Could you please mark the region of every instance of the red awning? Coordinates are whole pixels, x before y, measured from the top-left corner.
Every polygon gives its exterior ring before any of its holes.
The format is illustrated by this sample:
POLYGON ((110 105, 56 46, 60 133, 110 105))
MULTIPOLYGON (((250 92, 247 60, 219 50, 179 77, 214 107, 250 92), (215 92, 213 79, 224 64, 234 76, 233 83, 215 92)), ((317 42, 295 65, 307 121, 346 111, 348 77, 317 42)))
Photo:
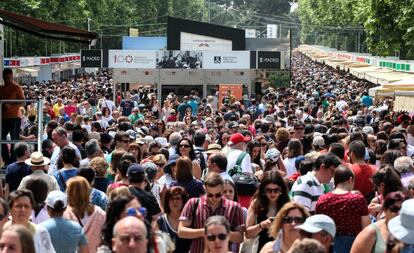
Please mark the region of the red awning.
POLYGON ((76 42, 91 44, 92 40, 97 39, 97 34, 93 32, 75 28, 69 26, 43 21, 39 19, 34 18, 3 10, 0 9, 0 23, 11 27, 40 37, 76 42))

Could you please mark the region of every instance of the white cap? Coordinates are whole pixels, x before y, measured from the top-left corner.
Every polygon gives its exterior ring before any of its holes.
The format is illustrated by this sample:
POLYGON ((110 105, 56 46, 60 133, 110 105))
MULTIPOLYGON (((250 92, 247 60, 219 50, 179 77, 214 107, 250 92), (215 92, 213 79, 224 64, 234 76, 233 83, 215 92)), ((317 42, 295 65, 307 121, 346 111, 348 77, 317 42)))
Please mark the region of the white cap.
POLYGON ((58 190, 53 190, 55 191, 52 191, 48 194, 46 199, 45 202, 46 205, 52 208, 55 208, 55 205, 57 201, 62 201, 65 208, 67 205, 67 198, 66 194, 58 190))

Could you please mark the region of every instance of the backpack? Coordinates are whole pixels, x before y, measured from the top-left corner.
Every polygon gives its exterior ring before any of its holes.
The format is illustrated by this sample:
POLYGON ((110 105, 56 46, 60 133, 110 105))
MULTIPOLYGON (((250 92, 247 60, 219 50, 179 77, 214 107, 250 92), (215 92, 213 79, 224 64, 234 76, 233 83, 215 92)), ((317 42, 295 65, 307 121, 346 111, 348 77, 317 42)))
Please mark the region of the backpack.
POLYGON ((259 183, 255 176, 247 173, 241 172, 243 171, 241 165, 241 164, 243 160, 247 154, 246 152, 242 152, 237 159, 235 166, 229 170, 229 174, 232 178, 236 187, 238 194, 252 196, 256 191, 259 184, 259 183))
POLYGON ((195 150, 196 158, 199 162, 200 168, 201 168, 201 172, 203 172, 204 171, 206 167, 206 163, 204 155, 202 151, 200 150, 195 150))

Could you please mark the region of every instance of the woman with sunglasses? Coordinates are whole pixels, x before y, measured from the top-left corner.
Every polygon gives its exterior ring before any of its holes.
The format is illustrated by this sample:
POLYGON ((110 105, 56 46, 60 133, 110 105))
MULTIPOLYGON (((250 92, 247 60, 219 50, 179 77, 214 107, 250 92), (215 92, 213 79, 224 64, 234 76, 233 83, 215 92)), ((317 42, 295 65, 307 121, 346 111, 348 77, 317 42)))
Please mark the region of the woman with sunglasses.
POLYGON ((352 170, 346 166, 340 165, 335 169, 334 176, 335 190, 329 193, 322 195, 318 200, 315 210, 317 214, 324 214, 330 217, 335 221, 336 227, 336 232, 333 249, 335 253, 347 253, 349 252, 356 237, 361 231, 363 229, 371 223, 367 206, 365 199, 363 195, 351 192, 354 187, 355 176, 352 170))
POLYGON ((390 193, 386 196, 383 203, 383 207, 385 218, 378 221, 366 227, 360 232, 353 243, 350 253, 382 253, 386 251, 386 241, 390 233, 389 233, 387 225, 389 220, 399 215, 402 203, 406 198, 402 192, 399 191, 390 193))
POLYGON ((193 176, 197 179, 201 179, 201 168, 198 162, 197 163, 196 155, 195 153, 193 144, 190 139, 184 138, 179 141, 179 142, 176 148, 176 153, 180 156, 189 158, 192 162, 192 172, 193 176))
POLYGON ((277 214, 269 230, 270 234, 275 240, 267 243, 262 249, 259 253, 275 253, 288 252, 291 247, 296 240, 300 238, 299 231, 295 227, 299 225, 303 224, 306 218, 310 216, 309 212, 301 205, 294 202, 290 202, 285 205, 277 214))
POLYGON ((258 248, 259 250, 268 242, 272 240, 268 233, 268 230, 278 211, 282 209, 285 204, 289 202, 288 190, 284 180, 280 173, 277 171, 265 171, 259 188, 253 197, 252 201, 248 209, 248 213, 246 223, 247 229, 246 234, 246 238, 254 238, 259 236, 259 244, 258 248))
POLYGON ((212 216, 207 219, 204 229, 205 235, 205 248, 204 253, 228 253, 229 251, 230 227, 230 225, 226 218, 222 216, 212 216))

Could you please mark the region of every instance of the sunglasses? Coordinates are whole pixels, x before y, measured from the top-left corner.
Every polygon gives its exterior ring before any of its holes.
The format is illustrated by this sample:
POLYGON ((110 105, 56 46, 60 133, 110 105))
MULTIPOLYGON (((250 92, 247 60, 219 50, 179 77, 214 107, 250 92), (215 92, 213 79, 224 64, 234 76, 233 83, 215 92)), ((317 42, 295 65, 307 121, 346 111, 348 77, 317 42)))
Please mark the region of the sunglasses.
POLYGON ((213 197, 217 198, 221 198, 222 197, 222 193, 218 193, 214 194, 210 193, 207 193, 207 197, 209 198, 213 198, 213 197))
POLYGON ((178 146, 181 148, 189 148, 192 146, 183 144, 178 146))
POLYGON ((302 127, 297 127, 299 128, 294 128, 294 130, 296 130, 301 131, 305 129, 302 127))
POLYGON ((396 213, 400 211, 401 207, 402 206, 397 206, 393 205, 388 208, 391 212, 396 213))
POLYGON ((222 241, 226 240, 227 236, 227 234, 221 233, 216 235, 210 234, 209 234, 206 236, 208 241, 215 241, 217 237, 220 241, 222 241))
POLYGON ((290 223, 295 222, 295 224, 303 224, 305 222, 305 218, 303 217, 294 217, 286 216, 285 218, 284 216, 283 223, 286 224, 292 224, 290 223))
POLYGON ((281 192, 281 188, 279 187, 275 188, 267 188, 266 187, 265 192, 269 194, 272 193, 279 193, 281 192))

